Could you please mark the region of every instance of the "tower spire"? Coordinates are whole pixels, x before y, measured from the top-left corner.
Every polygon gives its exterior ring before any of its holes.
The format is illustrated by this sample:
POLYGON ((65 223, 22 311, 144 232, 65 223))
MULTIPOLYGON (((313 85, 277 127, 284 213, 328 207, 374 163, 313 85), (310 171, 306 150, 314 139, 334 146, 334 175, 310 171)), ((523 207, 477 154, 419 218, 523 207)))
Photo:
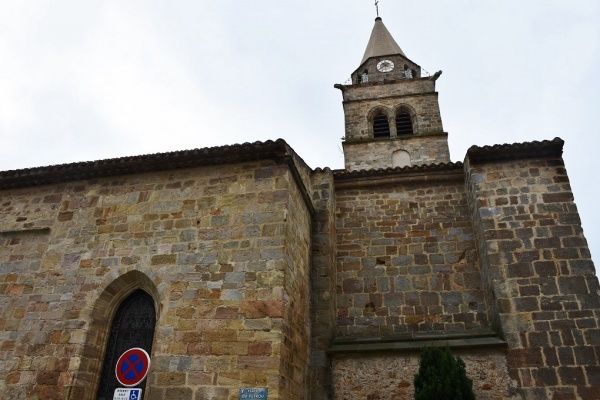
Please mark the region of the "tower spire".
POLYGON ((377 17, 366 49, 360 64, 363 64, 368 58, 398 54, 405 56, 402 50, 383 23, 381 18, 377 17))
MULTIPOLYGON (((435 83, 440 73, 428 78, 421 77, 421 66, 407 58, 378 15, 375 22, 365 53, 358 67, 351 75, 351 84, 334 86, 342 90, 346 129, 343 144, 346 170, 356 170, 385 168, 450 162, 447 134, 443 130, 435 83)), ((377 12, 379 0, 374 0, 377 12)))

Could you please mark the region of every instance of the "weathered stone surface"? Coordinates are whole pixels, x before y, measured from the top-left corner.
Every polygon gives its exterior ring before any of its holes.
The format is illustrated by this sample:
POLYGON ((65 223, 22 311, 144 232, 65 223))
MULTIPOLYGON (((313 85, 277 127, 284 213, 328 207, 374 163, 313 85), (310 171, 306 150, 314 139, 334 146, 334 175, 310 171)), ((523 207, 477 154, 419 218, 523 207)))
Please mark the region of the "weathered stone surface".
POLYGON ((0 397, 13 399, 40 398, 95 398, 105 338, 114 310, 125 295, 139 286, 156 300, 158 317, 152 355, 154 361, 147 384, 148 398, 173 399, 235 398, 241 386, 258 385, 269 388, 269 398, 306 399, 308 395, 308 362, 310 343, 309 306, 310 206, 301 192, 311 183, 294 181, 289 167, 269 161, 163 172, 72 183, 0 192, 0 397))
POLYGON ((433 187, 424 178, 422 182, 342 190, 336 191, 336 202, 338 323, 337 334, 343 336, 377 336, 419 331, 444 330, 465 330, 485 328, 489 326, 466 194, 461 181, 439 182, 433 187))
MULTIPOLYGON (((334 398, 339 399, 373 399, 386 400, 409 399, 414 398, 414 377, 419 368, 419 353, 409 354, 396 354, 355 356, 351 355, 339 356, 334 357, 333 366, 333 376, 334 398)), ((472 351, 467 353, 457 353, 465 362, 468 376, 473 382, 473 388, 477 399, 490 400, 519 399, 511 388, 511 383, 507 374, 506 356, 501 352, 487 351, 472 351)))
POLYGON ((471 147, 464 164, 450 164, 447 136, 443 128, 434 84, 439 74, 423 79, 416 64, 399 54, 376 56, 360 68, 373 69, 382 58, 390 56, 405 68, 376 74, 375 81, 366 82, 364 69, 355 71, 352 85, 342 86, 346 124, 344 147, 346 171, 312 170, 282 141, 240 145, 0 173, 0 243, 0 399, 95 399, 109 330, 117 308, 135 289, 145 290, 154 300, 157 319, 145 396, 149 399, 236 399, 240 387, 267 387, 270 400, 390 399, 411 398, 418 354, 390 351, 411 348, 417 337, 439 342, 451 334, 497 336, 489 341, 453 342, 466 362, 479 399, 600 399, 600 307, 599 286, 561 156, 562 140, 485 148, 471 147), (389 136, 374 138, 374 116, 388 117, 389 136), (332 351, 337 338, 354 345, 332 351), (400 133, 397 124, 412 124, 413 132, 400 133), (408 164, 416 168, 379 170, 408 164), (508 344, 498 351, 499 336, 508 344), (495 347, 470 348, 470 343, 495 347))
POLYGON ((345 129, 344 148, 345 168, 352 171, 438 163, 450 162, 447 134, 443 130, 437 95, 435 91, 435 79, 394 79, 384 82, 373 82, 341 86, 344 101, 345 129), (375 138, 373 127, 373 119, 377 114, 387 117, 390 130, 389 137, 375 138), (396 115, 401 112, 410 115, 413 135, 399 135, 396 123, 396 115), (393 155, 398 152, 405 152, 408 158, 401 165, 397 165, 393 155))
POLYGON ((594 334, 598 329, 598 309, 596 300, 588 303, 588 299, 598 299, 597 282, 579 219, 572 216, 575 207, 567 176, 561 159, 529 159, 481 164, 469 162, 468 158, 465 166, 470 204, 474 218, 475 235, 481 260, 482 275, 490 313, 509 342, 508 359, 508 370, 523 398, 581 398, 578 393, 594 393, 599 388, 592 371, 598 364, 598 354, 594 349, 594 334), (492 213, 488 204, 497 204, 492 213), (547 389, 532 389, 540 386, 547 389))

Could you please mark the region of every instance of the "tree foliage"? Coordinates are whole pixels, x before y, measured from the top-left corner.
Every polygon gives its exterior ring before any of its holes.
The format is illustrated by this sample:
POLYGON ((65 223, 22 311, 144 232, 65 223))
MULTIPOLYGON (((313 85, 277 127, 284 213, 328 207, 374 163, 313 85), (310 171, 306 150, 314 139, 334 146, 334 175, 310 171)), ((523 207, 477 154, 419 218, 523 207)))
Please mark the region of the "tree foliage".
POLYGON ((424 347, 421 351, 421 357, 419 370, 414 379, 415 393, 415 400, 475 400, 475 396, 472 389, 472 380, 467 377, 465 364, 460 357, 454 357, 449 348, 442 349, 437 347, 424 347))

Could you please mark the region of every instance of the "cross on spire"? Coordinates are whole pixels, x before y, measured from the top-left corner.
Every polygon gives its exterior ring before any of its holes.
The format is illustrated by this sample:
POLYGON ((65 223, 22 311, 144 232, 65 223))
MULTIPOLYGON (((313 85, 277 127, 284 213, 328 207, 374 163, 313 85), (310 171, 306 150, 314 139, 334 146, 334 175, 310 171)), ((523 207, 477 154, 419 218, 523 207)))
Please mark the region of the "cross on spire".
POLYGON ((378 18, 379 16, 379 10, 378 6, 379 2, 378 0, 375 0, 375 4, 377 15, 378 18))

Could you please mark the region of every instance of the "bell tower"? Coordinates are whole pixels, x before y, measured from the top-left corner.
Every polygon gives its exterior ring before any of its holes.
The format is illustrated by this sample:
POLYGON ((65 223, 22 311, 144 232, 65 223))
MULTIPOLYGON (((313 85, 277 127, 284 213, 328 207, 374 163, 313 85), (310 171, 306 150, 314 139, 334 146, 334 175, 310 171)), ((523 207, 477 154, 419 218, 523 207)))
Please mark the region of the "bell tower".
POLYGON ((435 83, 441 74, 441 70, 432 76, 422 76, 421 67, 407 57, 384 25, 381 18, 377 16, 366 50, 358 68, 351 75, 351 83, 342 85, 338 83, 334 86, 342 91, 345 120, 345 134, 343 145, 346 171, 399 167, 450 162, 447 133, 443 130, 435 83))

